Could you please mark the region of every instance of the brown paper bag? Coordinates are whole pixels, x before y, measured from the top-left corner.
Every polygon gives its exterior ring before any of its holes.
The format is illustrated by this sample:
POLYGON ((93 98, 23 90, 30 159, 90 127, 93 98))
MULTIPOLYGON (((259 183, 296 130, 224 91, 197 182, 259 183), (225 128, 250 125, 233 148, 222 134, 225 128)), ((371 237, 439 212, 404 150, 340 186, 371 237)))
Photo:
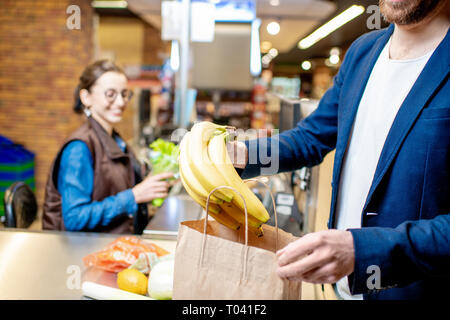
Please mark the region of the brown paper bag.
MULTIPOLYGON (((244 230, 234 231, 214 221, 207 221, 207 233, 204 237, 203 231, 205 219, 198 221, 186 221, 180 224, 175 259, 173 299, 208 300, 273 300, 277 299, 288 300, 299 300, 301 296, 301 282, 281 280, 276 273, 277 265, 275 251, 276 228, 263 224, 264 237, 258 237, 248 233, 248 247, 244 241, 244 230)), ((297 239, 291 234, 278 229, 278 244, 280 248, 297 239)))

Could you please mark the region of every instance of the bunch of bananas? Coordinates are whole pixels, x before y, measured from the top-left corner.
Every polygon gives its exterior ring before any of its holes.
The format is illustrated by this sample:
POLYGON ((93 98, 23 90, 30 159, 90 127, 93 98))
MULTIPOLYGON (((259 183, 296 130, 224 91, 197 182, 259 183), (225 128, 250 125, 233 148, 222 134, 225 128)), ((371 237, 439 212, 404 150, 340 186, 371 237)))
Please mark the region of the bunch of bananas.
POLYGON ((188 194, 200 205, 205 209, 208 196, 213 189, 222 186, 228 186, 236 189, 239 193, 227 188, 217 189, 210 197, 208 208, 209 214, 218 222, 232 229, 236 230, 245 225, 245 215, 244 202, 240 194, 244 197, 248 214, 247 219, 249 230, 254 232, 257 236, 262 236, 262 224, 268 221, 270 217, 264 206, 237 173, 228 154, 226 146, 226 138, 228 134, 226 127, 205 121, 194 124, 190 132, 186 133, 180 144, 179 169, 181 180, 188 194))

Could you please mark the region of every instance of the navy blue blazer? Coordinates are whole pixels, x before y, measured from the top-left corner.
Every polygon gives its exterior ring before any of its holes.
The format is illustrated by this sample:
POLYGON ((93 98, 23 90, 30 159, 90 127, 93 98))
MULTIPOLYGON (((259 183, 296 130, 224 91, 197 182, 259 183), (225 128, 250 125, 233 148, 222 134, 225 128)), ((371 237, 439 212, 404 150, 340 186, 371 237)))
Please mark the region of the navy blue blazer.
MULTIPOLYGON (((355 250, 355 270, 348 278, 352 294, 364 294, 364 299, 427 299, 446 298, 450 289, 450 99, 449 70, 450 36, 448 31, 446 36, 430 58, 399 110, 386 139, 361 216, 362 229, 351 229, 355 250), (373 270, 371 266, 379 266, 381 286, 373 289, 373 270)), ((375 62, 394 29, 392 25, 385 29, 364 34, 351 45, 332 86, 322 98, 317 109, 293 129, 282 133, 272 138, 246 141, 252 163, 247 165, 241 176, 245 178, 293 170, 306 166, 310 167, 321 163, 325 155, 336 148, 333 173, 331 210, 328 228, 334 228, 336 203, 342 162, 360 100, 375 62), (260 158, 267 152, 259 148, 267 145, 269 159, 279 159, 279 168, 260 158), (279 148, 270 147, 279 144, 279 148), (267 171, 270 166, 273 172, 267 171)))

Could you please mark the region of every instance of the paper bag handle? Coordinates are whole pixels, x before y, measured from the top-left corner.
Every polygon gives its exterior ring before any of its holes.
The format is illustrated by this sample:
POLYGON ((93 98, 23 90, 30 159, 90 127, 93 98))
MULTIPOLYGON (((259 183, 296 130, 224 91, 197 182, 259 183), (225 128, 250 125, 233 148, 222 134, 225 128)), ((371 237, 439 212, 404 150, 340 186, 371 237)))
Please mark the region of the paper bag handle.
POLYGON ((276 251, 278 251, 278 230, 277 213, 276 206, 273 194, 269 186, 265 183, 257 179, 247 179, 243 181, 245 182, 254 181, 262 184, 265 186, 271 197, 274 211, 275 227, 276 231, 275 250, 276 251))
POLYGON ((211 195, 217 190, 225 188, 225 189, 229 189, 234 191, 240 196, 243 201, 244 205, 245 217, 245 242, 244 265, 244 276, 246 273, 247 254, 248 250, 248 216, 247 207, 245 199, 239 191, 238 191, 234 188, 230 186, 219 186, 215 188, 208 194, 208 195, 206 203, 206 213, 204 225, 203 238, 200 259, 200 266, 203 262, 203 257, 206 240, 207 226, 207 222, 209 214, 209 203, 211 195))
MULTIPOLYGON (((243 201, 244 205, 245 217, 245 240, 244 263, 243 274, 246 275, 247 264, 248 246, 248 214, 247 207, 245 199, 239 191, 234 188, 230 186, 220 186, 213 189, 208 195, 205 208, 206 212, 205 220, 204 225, 202 246, 200 256, 199 262, 201 267, 203 262, 203 258, 206 240, 207 228, 207 224, 209 213, 209 203, 211 195, 217 190, 225 188, 235 191, 239 195, 243 201)), ((267 189, 271 196, 272 201, 274 210, 275 225, 276 231, 275 248, 277 252, 278 248, 278 226, 276 206, 274 198, 269 186, 265 183, 256 179, 248 179, 243 182, 255 181, 260 183, 264 185, 267 189)))

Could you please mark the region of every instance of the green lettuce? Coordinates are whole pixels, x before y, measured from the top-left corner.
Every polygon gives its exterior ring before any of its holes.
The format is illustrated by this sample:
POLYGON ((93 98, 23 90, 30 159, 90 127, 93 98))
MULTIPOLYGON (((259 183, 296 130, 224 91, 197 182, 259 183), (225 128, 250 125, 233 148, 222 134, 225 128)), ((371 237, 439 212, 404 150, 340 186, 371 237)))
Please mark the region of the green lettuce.
MULTIPOLYGON (((178 175, 179 169, 178 162, 179 150, 179 146, 178 146, 171 142, 159 138, 151 143, 150 147, 152 151, 150 154, 150 162, 152 166, 152 175, 153 175, 165 172, 173 172, 175 176, 174 180, 178 175)), ((154 199, 152 202, 153 205, 159 207, 163 204, 164 199, 154 199)))

